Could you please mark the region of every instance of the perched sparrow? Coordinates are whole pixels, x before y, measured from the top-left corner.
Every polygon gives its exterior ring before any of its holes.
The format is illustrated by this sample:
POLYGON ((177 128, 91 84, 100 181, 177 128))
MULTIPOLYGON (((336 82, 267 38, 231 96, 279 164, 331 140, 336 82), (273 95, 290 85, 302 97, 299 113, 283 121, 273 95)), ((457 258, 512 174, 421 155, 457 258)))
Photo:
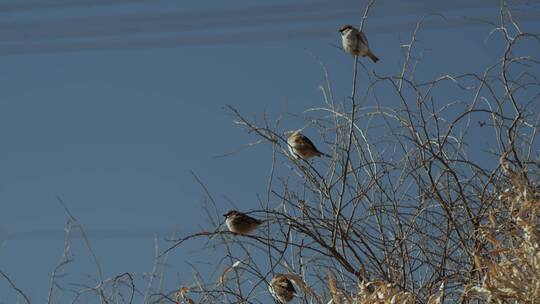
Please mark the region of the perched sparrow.
POLYGON ((344 25, 340 30, 342 37, 342 45, 345 51, 350 54, 354 56, 359 56, 363 57, 368 56, 372 61, 376 63, 379 59, 369 48, 368 42, 367 38, 363 32, 357 29, 350 25, 344 25))
POLYGON ((294 298, 296 291, 292 283, 285 275, 281 274, 276 274, 272 279, 268 288, 273 297, 281 303, 286 304, 294 298))
POLYGON ((316 156, 323 156, 330 157, 330 156, 317 150, 315 146, 311 141, 311 140, 298 131, 292 131, 288 137, 287 142, 289 150, 295 159, 301 158, 306 160, 309 158, 316 156))
POLYGON ((251 217, 245 214, 235 210, 232 210, 223 215, 226 219, 225 223, 230 231, 234 233, 241 234, 248 234, 259 226, 263 222, 259 220, 251 217))

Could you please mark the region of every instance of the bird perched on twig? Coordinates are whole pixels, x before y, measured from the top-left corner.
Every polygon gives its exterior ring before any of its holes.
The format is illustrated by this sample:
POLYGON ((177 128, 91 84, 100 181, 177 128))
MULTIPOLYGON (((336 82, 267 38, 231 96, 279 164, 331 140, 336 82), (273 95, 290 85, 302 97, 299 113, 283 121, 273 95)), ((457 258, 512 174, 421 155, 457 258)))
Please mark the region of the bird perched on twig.
POLYGON ((342 37, 342 45, 345 51, 350 54, 354 56, 358 56, 363 57, 367 56, 375 63, 380 59, 370 50, 367 38, 363 32, 350 25, 344 25, 340 30, 342 37))
POLYGON ((290 302, 294 298, 296 291, 291 281, 287 277, 286 275, 282 274, 276 274, 272 279, 268 288, 272 296, 281 303, 286 304, 290 302))
POLYGON ((331 157, 327 154, 323 153, 319 151, 311 141, 311 140, 304 135, 298 131, 290 131, 287 141, 288 147, 290 152, 295 159, 301 158, 305 160, 315 156, 322 156, 331 157))
POLYGON ((223 215, 226 219, 225 223, 227 227, 231 232, 239 234, 248 234, 259 226, 263 223, 263 221, 256 219, 236 210, 232 210, 223 215))

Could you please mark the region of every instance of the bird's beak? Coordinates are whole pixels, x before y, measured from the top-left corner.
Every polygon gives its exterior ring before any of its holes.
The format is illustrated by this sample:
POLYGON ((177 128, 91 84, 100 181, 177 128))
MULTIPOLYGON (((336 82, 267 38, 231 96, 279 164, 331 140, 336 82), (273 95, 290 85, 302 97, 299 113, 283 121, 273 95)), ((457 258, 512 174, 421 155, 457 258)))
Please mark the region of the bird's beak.
POLYGON ((223 214, 224 217, 227 217, 227 214, 223 214))

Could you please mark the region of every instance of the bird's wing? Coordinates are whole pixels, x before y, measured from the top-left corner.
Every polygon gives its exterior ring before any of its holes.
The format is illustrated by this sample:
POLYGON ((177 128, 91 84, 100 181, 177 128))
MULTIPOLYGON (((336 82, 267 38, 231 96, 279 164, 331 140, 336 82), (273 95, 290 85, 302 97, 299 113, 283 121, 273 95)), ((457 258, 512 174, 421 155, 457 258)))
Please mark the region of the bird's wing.
POLYGON ((282 277, 278 277, 275 282, 275 285, 286 290, 296 293, 296 291, 292 283, 289 279, 284 276, 282 277))
POLYGON ((248 223, 252 224, 256 224, 258 225, 262 223, 263 222, 259 220, 244 214, 242 217, 242 220, 248 223))
POLYGON ((315 146, 310 139, 302 134, 299 134, 297 140, 298 145, 299 143, 299 148, 302 149, 308 149, 316 151, 318 151, 315 146))
POLYGON ((296 293, 296 290, 294 286, 291 281, 287 279, 286 284, 287 286, 285 288, 291 291, 291 292, 296 293))
POLYGON ((368 40, 365 34, 361 31, 359 31, 358 34, 359 41, 360 41, 367 46, 368 46, 368 40))

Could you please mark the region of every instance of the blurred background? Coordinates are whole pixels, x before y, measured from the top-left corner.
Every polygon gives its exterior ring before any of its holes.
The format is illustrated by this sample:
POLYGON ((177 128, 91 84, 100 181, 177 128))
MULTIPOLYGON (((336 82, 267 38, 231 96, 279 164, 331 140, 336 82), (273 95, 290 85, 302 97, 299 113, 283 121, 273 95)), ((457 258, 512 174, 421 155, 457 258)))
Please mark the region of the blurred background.
MULTIPOLYGON (((319 87, 326 84, 324 65, 336 100, 342 102, 349 97, 353 59, 342 51, 338 29, 345 24, 359 25, 366 1, 296 1, 64 0, 0 0, 0 269, 36 303, 46 302, 51 272, 62 256, 67 215, 59 200, 63 201, 85 230, 106 278, 127 271, 140 274, 151 271, 155 252, 154 235, 158 238, 159 252, 167 248, 166 237, 213 229, 204 211, 205 193, 195 179, 193 173, 206 185, 217 203, 215 213, 220 214, 232 208, 259 209, 257 195, 265 192, 271 157, 269 145, 244 146, 256 138, 233 125, 233 115, 223 107, 230 104, 250 118, 274 120, 281 116, 283 130, 305 127, 304 110, 322 105, 323 96, 319 87)), ((364 26, 370 45, 381 61, 375 65, 366 59, 362 62, 380 76, 399 74, 406 49, 418 21, 426 17, 415 48, 424 57, 417 68, 418 81, 442 75, 469 72, 481 73, 501 55, 500 37, 488 37, 498 17, 500 1, 486 0, 468 1, 380 0, 374 5, 364 26)), ((192 278, 191 263, 203 262, 196 243, 175 249, 167 259, 166 283, 170 289, 192 278)), ((96 279, 96 268, 78 233, 74 233, 73 261, 63 279, 66 289, 96 279)), ((509 1, 515 17, 527 31, 539 31, 540 9, 536 1, 509 1)), ((0 282, 0 303, 16 303, 17 296, 5 280, 0 282)), ((305 131, 324 152, 325 146, 309 126, 305 131)), ((399 101, 382 97, 383 103, 390 108, 399 101)))

